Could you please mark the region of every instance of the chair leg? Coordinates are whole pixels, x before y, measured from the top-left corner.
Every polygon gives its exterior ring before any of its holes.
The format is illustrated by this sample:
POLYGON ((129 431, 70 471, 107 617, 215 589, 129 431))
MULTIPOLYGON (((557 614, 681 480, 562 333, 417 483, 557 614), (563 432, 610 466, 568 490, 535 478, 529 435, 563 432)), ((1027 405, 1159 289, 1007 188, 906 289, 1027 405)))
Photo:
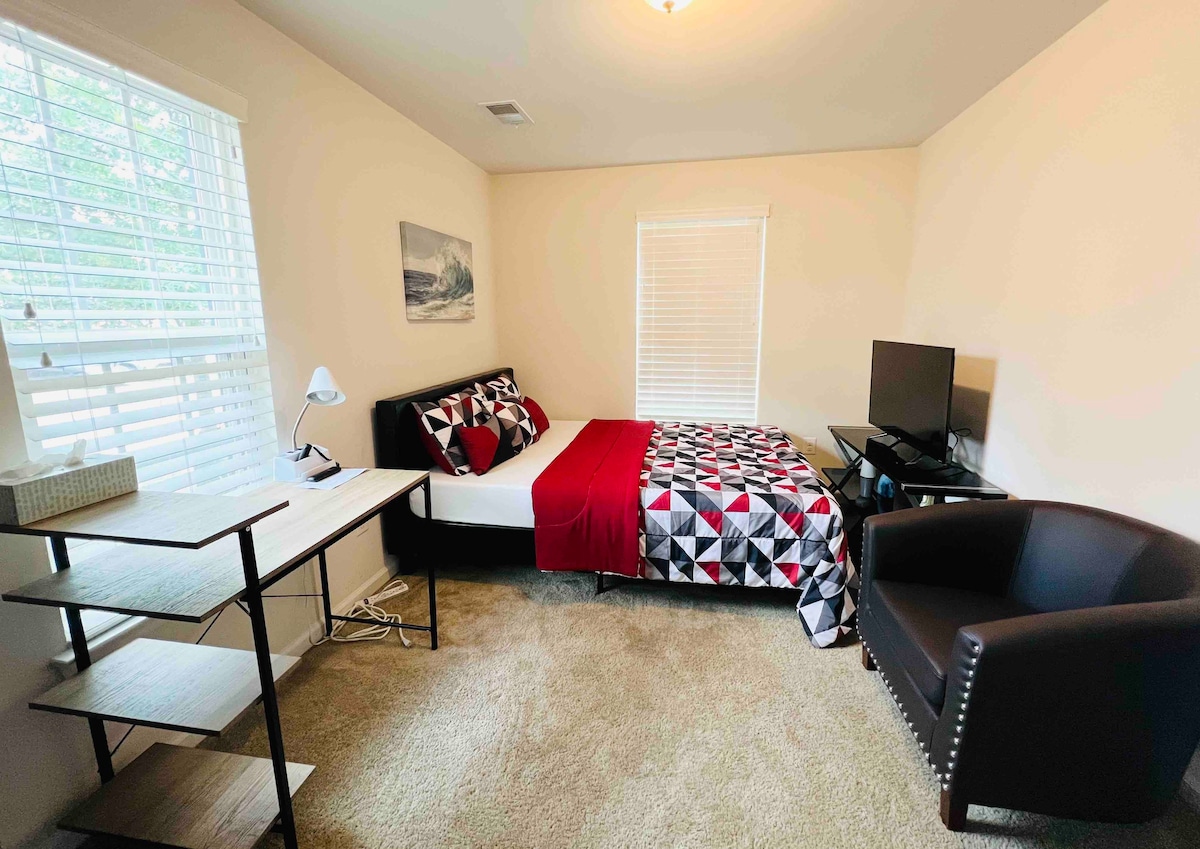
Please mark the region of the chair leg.
POLYGON ((874 662, 871 658, 866 646, 864 643, 861 647, 862 653, 862 664, 864 669, 868 671, 874 671, 876 667, 874 662))
POLYGON ((940 818, 947 829, 953 832, 960 832, 965 831, 969 804, 960 798, 956 798, 949 790, 942 790, 940 800, 940 818))

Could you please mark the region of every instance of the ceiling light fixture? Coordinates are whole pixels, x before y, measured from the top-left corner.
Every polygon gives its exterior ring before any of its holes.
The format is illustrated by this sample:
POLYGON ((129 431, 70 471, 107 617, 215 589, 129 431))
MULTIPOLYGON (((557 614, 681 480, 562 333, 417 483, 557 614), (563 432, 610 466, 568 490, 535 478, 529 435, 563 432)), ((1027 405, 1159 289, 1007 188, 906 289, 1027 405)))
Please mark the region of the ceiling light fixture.
POLYGON ((669 14, 676 10, 681 10, 690 4, 693 0, 645 0, 649 5, 658 10, 669 14))

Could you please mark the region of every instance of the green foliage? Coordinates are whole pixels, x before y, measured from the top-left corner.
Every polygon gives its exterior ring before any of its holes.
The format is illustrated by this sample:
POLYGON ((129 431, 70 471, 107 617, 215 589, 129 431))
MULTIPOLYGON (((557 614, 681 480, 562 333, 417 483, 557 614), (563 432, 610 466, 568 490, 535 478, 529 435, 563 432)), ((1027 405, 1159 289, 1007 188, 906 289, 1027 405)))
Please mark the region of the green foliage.
POLYGON ((217 327, 238 333, 259 326, 261 311, 255 304, 206 296, 252 291, 258 285, 254 270, 235 267, 254 259, 243 194, 232 179, 241 169, 230 163, 228 150, 192 131, 194 124, 205 129, 211 120, 122 85, 0 40, 5 56, 0 65, 0 161, 4 167, 4 183, 0 190, 0 304, 6 329, 20 333, 64 333, 103 330, 138 332, 168 327, 196 328, 217 327), (24 302, 31 297, 40 315, 36 320, 23 319, 24 302), (217 312, 237 314, 231 318, 206 317, 217 312))

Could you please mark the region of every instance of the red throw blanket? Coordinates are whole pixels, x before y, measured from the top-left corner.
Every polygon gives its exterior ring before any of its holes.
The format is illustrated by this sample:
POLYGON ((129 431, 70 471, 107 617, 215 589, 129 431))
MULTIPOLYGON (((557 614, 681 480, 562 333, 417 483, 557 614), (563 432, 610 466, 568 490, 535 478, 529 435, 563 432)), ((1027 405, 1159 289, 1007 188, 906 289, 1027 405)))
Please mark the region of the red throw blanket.
POLYGON ((592 420, 534 482, 532 489, 537 567, 544 571, 595 571, 637 577, 639 569, 639 502, 640 475, 654 424, 650 422, 618 420, 592 420))

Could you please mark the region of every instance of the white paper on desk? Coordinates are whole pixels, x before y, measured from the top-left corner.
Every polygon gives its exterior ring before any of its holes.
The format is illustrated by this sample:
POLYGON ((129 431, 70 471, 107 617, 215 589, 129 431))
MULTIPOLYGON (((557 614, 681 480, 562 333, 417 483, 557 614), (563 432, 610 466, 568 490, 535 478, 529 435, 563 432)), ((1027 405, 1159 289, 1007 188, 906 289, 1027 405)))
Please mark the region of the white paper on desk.
POLYGON ((316 482, 303 481, 298 485, 302 488, 317 490, 331 490, 365 472, 366 468, 351 468, 349 469, 343 469, 335 474, 316 482))

